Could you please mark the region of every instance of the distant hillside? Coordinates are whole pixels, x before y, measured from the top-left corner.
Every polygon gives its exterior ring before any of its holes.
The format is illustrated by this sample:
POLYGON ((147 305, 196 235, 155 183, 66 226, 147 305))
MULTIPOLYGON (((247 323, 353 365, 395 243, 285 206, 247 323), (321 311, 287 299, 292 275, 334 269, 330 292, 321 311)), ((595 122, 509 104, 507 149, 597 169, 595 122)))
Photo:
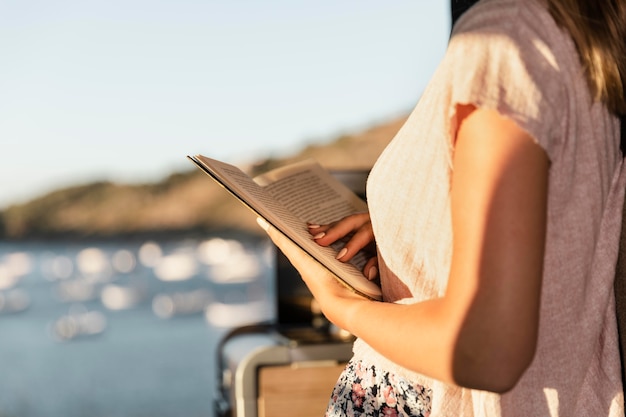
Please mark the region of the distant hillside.
MULTIPOLYGON (((192 167, 186 172, 172 174, 161 182, 151 184, 133 185, 102 182, 74 186, 55 191, 23 204, 11 206, 0 212, 0 239, 10 239, 82 237, 109 237, 145 234, 177 234, 218 230, 231 230, 258 231, 254 217, 243 207, 199 170, 192 167)), ((400 118, 356 134, 343 136, 329 143, 311 145, 289 158, 259 160, 246 170, 253 175, 292 161, 312 156, 328 169, 369 169, 383 149, 399 129, 405 119, 400 118)))

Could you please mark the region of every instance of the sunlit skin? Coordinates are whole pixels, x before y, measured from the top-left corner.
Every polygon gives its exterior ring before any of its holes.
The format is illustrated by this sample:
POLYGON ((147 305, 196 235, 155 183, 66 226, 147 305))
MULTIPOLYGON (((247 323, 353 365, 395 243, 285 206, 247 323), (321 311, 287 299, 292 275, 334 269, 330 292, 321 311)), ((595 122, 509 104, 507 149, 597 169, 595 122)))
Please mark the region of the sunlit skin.
MULTIPOLYGON (((459 127, 456 138, 451 193, 451 210, 454 241, 448 287, 443 297, 409 305, 404 305, 366 300, 338 284, 329 272, 273 228, 266 226, 268 234, 298 270, 329 320, 359 337, 388 358, 405 367, 451 384, 503 393, 513 387, 531 362, 536 350, 546 223, 547 182, 549 162, 545 151, 524 131, 513 122, 492 110, 461 106, 458 110, 459 127)), ((310 225, 312 237, 321 245, 326 245, 346 234, 356 232, 346 245, 347 251, 340 259, 346 262, 359 249, 371 244, 374 240, 368 213, 346 218, 332 225, 310 225)), ((363 271, 366 277, 377 262, 372 259, 363 271)))

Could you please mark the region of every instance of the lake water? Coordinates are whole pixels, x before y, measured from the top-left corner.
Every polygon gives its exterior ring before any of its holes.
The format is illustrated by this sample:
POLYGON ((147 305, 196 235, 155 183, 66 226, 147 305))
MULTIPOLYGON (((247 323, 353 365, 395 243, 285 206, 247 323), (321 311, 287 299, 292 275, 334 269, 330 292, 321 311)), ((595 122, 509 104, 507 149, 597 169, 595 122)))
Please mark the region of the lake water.
POLYGON ((275 271, 273 249, 266 240, 250 239, 244 240, 214 236, 200 239, 185 239, 161 241, 18 243, 0 243, 0 417, 130 417, 213 416, 213 399, 216 381, 216 345, 229 328, 274 318, 273 280, 275 271))

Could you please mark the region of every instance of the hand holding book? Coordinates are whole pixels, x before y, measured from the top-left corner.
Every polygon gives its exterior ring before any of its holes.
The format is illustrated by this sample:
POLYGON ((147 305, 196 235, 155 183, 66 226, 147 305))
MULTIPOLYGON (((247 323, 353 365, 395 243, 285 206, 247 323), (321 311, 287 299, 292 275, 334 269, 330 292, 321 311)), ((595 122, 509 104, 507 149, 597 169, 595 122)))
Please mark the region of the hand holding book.
POLYGON ((367 256, 368 258, 362 269, 364 275, 368 280, 373 281, 378 278, 378 260, 373 231, 370 219, 369 213, 366 212, 353 214, 343 218, 329 225, 308 224, 309 230, 316 242, 323 246, 329 246, 331 245, 340 247, 336 256, 337 259, 343 262, 350 262, 356 256, 367 256))
POLYGON ((266 231, 276 246, 282 251, 292 264, 300 273, 303 280, 317 301, 326 318, 339 327, 348 330, 350 324, 359 319, 361 306, 367 309, 367 305, 371 302, 369 298, 358 293, 344 281, 309 255, 285 235, 260 217, 256 220, 262 228, 266 231))
POLYGON ((340 241, 330 246, 319 245, 312 238, 307 227, 307 221, 322 225, 328 224, 350 215, 367 211, 367 206, 364 201, 315 162, 309 160, 273 170, 253 179, 236 167, 201 155, 187 157, 241 202, 294 243, 327 269, 344 284, 358 294, 367 298, 378 300, 382 298, 380 287, 366 278, 361 272, 370 258, 361 251, 345 263, 336 259, 337 252, 344 247, 340 241))

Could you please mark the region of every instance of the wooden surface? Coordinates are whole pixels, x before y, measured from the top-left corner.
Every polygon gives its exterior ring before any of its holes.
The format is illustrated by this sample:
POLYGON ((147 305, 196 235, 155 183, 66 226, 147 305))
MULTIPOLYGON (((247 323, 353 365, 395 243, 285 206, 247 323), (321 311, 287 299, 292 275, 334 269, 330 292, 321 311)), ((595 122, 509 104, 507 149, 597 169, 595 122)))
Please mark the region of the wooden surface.
POLYGON ((295 364, 283 366, 270 366, 259 368, 259 378, 258 417, 281 417, 285 416, 312 417, 323 417, 334 386, 339 376, 345 367, 345 363, 339 364, 332 362, 316 362, 312 364, 295 364))

